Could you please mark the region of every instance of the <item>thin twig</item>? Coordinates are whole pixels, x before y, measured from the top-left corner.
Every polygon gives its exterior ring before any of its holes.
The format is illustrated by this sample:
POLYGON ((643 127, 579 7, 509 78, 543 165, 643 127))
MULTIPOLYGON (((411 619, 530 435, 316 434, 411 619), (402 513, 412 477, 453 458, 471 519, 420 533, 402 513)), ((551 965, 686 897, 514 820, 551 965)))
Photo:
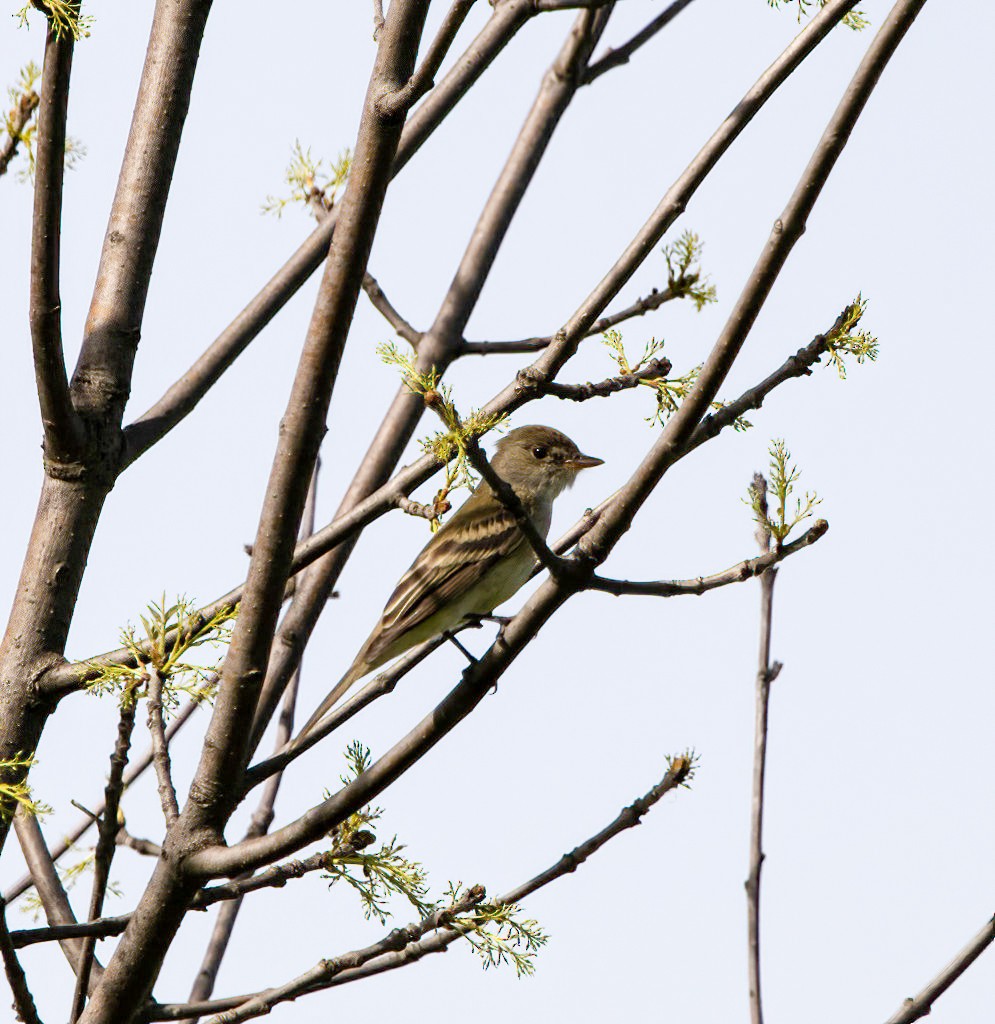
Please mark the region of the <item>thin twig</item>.
POLYGON ((616 596, 629 595, 666 597, 700 595, 715 589, 761 576, 786 557, 815 543, 828 531, 829 524, 821 518, 793 542, 759 556, 745 560, 717 574, 685 580, 638 582, 610 579, 594 575, 587 584, 587 588, 612 594, 616 596))
POLYGON ((983 927, 957 955, 917 996, 907 998, 893 1016, 885 1024, 910 1024, 930 1014, 934 1004, 995 940, 995 916, 987 921, 983 927))
MULTIPOLYGON (((599 319, 587 330, 585 337, 591 337, 605 332, 618 324, 635 317, 642 316, 657 309, 665 303, 681 297, 684 293, 678 288, 669 287, 662 290, 655 289, 646 296, 640 298, 629 306, 617 312, 599 319)), ((548 347, 555 339, 557 335, 548 335, 508 341, 464 341, 460 350, 463 355, 515 354, 541 351, 548 347)))
MULTIPOLYGON (((93 879, 88 916, 90 923, 100 918, 108 884, 110 868, 115 850, 118 825, 118 810, 124 787, 123 776, 127 764, 136 713, 136 703, 132 691, 126 691, 122 696, 116 741, 110 760, 110 769, 104 796, 105 811, 98 824, 98 837, 93 863, 93 879)), ((71 1024, 82 1014, 87 995, 95 948, 95 938, 89 937, 83 940, 70 1019, 71 1024)))
MULTIPOLYGON (((695 760, 689 753, 673 757, 663 778, 645 794, 623 809, 610 824, 560 858, 552 865, 529 880, 501 895, 492 902, 496 905, 514 905, 559 878, 574 871, 612 839, 624 831, 640 824, 643 817, 668 793, 689 784, 695 760)), ((396 969, 419 960, 425 955, 444 951, 462 937, 462 932, 441 921, 430 934, 395 951, 383 953, 357 966, 312 983, 305 991, 310 992, 347 983, 396 969)), ((181 1004, 161 1004, 152 1008, 145 1019, 150 1021, 175 1020, 192 1015, 219 1013, 239 1007, 253 1000, 268 998, 275 990, 271 989, 264 992, 234 996, 199 1005, 181 1004)), ((224 1017, 225 1024, 234 1018, 224 1017)), ((408 925, 409 930, 420 925, 408 925)))
POLYGON ((147 723, 151 738, 154 763, 161 806, 167 829, 173 825, 179 814, 179 808, 175 788, 172 781, 170 757, 165 735, 162 700, 164 680, 158 671, 153 665, 147 665, 146 670, 149 677, 147 699, 147 723))
POLYGON ((373 37, 374 41, 379 41, 379 36, 385 22, 383 10, 383 0, 373 0, 373 11, 374 9, 373 20, 374 24, 373 37))
POLYGON ((115 839, 117 845, 126 847, 142 855, 157 858, 162 855, 162 847, 153 841, 131 835, 124 825, 120 825, 115 839))
POLYGON ((338 728, 375 700, 394 691, 399 681, 433 652, 447 642, 447 638, 441 634, 414 647, 393 663, 390 668, 377 675, 350 699, 337 707, 317 724, 303 737, 298 737, 267 759, 252 766, 246 771, 243 786, 246 793, 275 772, 279 771, 338 728))
POLYGON ((634 35, 623 45, 617 48, 609 48, 603 56, 589 66, 582 78, 582 84, 587 86, 603 74, 613 68, 627 63, 634 52, 644 45, 676 17, 693 0, 675 0, 667 8, 652 20, 639 32, 634 35))
POLYGON ((423 333, 414 328, 395 308, 384 293, 377 280, 367 272, 364 276, 362 286, 371 303, 391 326, 397 335, 410 344, 413 348, 417 348, 423 333))
POLYGON ((72 33, 59 29, 51 18, 47 30, 40 105, 38 115, 31 259, 30 302, 30 323, 36 382, 44 431, 46 457, 54 462, 70 461, 76 454, 82 439, 82 427, 71 400, 62 342, 60 283, 60 255, 67 110, 74 41, 72 33))
POLYGON ((454 0, 442 23, 438 32, 429 47, 422 62, 402 87, 380 98, 378 110, 384 116, 390 118, 401 117, 424 95, 435 85, 434 79, 459 30, 476 0, 454 0))
MULTIPOLYGON (((780 663, 770 661, 772 629, 772 601, 777 569, 770 565, 760 575, 761 599, 759 656, 756 680, 754 754, 752 775, 749 871, 745 885, 748 910, 748 969, 751 1024, 763 1024, 760 959, 760 894, 761 872, 764 859, 762 840, 770 685, 781 669, 780 663)), ((767 523, 767 480, 758 472, 753 478, 752 491, 757 502, 757 538, 763 558, 771 554, 771 536, 767 523)))
POLYGON ((553 381, 540 385, 545 394, 562 399, 581 402, 597 397, 607 397, 618 392, 636 387, 641 383, 664 377, 670 372, 672 365, 669 359, 650 359, 646 366, 633 372, 608 378, 598 383, 574 384, 564 384, 553 381))
POLYGON ((6 920, 6 903, 0 900, 0 957, 2 957, 5 972, 14 1001, 13 1006, 17 1020, 25 1024, 42 1024, 27 980, 16 954, 6 920))

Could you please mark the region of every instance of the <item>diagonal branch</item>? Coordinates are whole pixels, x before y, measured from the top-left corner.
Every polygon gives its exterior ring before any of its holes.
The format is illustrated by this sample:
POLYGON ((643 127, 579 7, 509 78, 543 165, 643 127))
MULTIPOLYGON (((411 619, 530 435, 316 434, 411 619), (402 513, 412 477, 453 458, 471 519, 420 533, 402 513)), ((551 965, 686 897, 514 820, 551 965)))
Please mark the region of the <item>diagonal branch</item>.
POLYGON ((910 1024, 930 1014, 934 1004, 995 940, 995 917, 991 917, 969 943, 917 996, 907 998, 893 1016, 885 1024, 910 1024))
POLYGON ((154 764, 161 807, 167 830, 173 825, 179 814, 176 791, 172 779, 171 766, 163 716, 163 678, 155 667, 151 664, 145 667, 149 677, 147 697, 147 722, 151 740, 154 764))
MULTIPOLYGON (((495 905, 517 904, 528 896, 561 877, 574 871, 617 835, 640 824, 643 817, 667 794, 689 784, 693 775, 694 759, 689 753, 670 758, 667 772, 659 783, 620 812, 613 821, 533 878, 501 895, 494 901, 495 905)), ((464 934, 457 928, 448 927, 443 920, 430 933, 394 952, 387 952, 368 960, 361 965, 330 976, 310 986, 306 991, 313 992, 389 971, 415 962, 426 954, 443 952, 464 934)), ((274 989, 266 992, 229 997, 197 1005, 183 1004, 162 1004, 153 1008, 146 1019, 151 1021, 174 1020, 194 1014, 220 1013, 240 1006, 256 998, 268 996, 274 989)))
POLYGON ((611 579, 594 575, 586 585, 588 589, 602 591, 616 596, 629 595, 665 597, 700 595, 712 590, 761 576, 785 558, 817 542, 828 531, 829 523, 820 519, 793 542, 769 551, 760 556, 745 560, 719 573, 709 576, 686 580, 639 582, 611 579))
POLYGON ((401 87, 383 96, 379 101, 379 112, 386 118, 402 117, 418 100, 434 86, 434 79, 459 30, 476 0, 454 0, 422 62, 401 87))
POLYGON ((3 961, 5 974, 14 1000, 13 1007, 17 1020, 27 1024, 42 1024, 27 980, 16 954, 6 920, 6 903, 0 899, 0 957, 3 961))
POLYGON ((390 325, 398 336, 409 343, 413 348, 417 348, 423 333, 414 328, 395 308, 384 293, 376 279, 367 272, 364 276, 362 286, 371 303, 390 325))
POLYGON ((644 45, 658 33, 694 0, 675 0, 623 45, 617 48, 609 48, 603 56, 588 67, 582 79, 582 84, 586 85, 590 84, 603 74, 616 67, 627 63, 634 52, 644 45))
MULTIPOLYGON (((633 304, 613 314, 603 317, 595 322, 586 332, 585 337, 601 334, 620 323, 655 310, 665 303, 682 297, 687 293, 679 287, 668 287, 662 290, 654 289, 649 295, 640 298, 633 304)), ((461 355, 513 354, 542 351, 555 340, 556 335, 548 335, 509 341, 464 341, 461 347, 461 355)))
POLYGON ((68 100, 74 41, 72 33, 57 26, 50 19, 47 32, 38 121, 30 273, 30 323, 36 382, 44 431, 46 457, 56 462, 71 460, 78 451, 82 438, 82 428, 71 400, 62 343, 60 281, 61 226, 68 100))

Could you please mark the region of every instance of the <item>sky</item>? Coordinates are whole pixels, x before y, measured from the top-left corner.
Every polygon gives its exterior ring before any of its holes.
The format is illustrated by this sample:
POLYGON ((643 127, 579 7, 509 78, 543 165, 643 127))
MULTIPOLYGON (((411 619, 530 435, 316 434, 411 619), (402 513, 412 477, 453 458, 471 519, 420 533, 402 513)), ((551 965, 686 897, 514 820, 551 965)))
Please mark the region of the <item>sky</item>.
MULTIPOLYGON (((626 579, 677 579, 713 573, 756 553, 745 489, 774 438, 784 438, 831 529, 820 543, 784 562, 775 589, 773 656, 785 665, 771 696, 762 910, 764 1002, 768 1021, 883 1021, 939 971, 993 913, 991 580, 995 563, 986 525, 993 498, 988 388, 995 361, 986 297, 993 274, 990 122, 992 6, 928 2, 887 69, 721 393, 734 398, 822 330, 861 292, 881 356, 840 379, 831 367, 778 389, 744 432, 720 436, 670 472, 603 569, 626 579)), ((700 760, 692 788, 665 798, 642 823, 524 905, 552 936, 527 980, 506 968, 484 974, 467 949, 276 1009, 273 1020, 308 1021, 406 1008, 410 1017, 470 1011, 479 1024, 517 1019, 747 1021, 745 896, 759 588, 752 580, 693 600, 579 595, 558 614, 474 714, 377 801, 385 809, 380 839, 398 835, 441 893, 449 879, 506 891, 556 861, 660 779, 667 755, 693 749, 700 760)), ((148 409, 286 259, 311 228, 304 211, 262 216, 265 196, 278 193, 295 139, 327 160, 353 144, 374 50, 368 4, 280 10, 256 3, 214 6, 205 38, 144 321, 128 418, 148 409)), ((560 125, 466 330, 472 340, 552 333, 583 300, 726 113, 798 30, 794 8, 771 10, 763 0, 697 0, 628 64, 582 90, 560 125)), ((163 593, 207 602, 243 579, 287 392, 316 293, 315 277, 265 330, 196 411, 117 482, 100 521, 67 651, 79 659, 116 646, 119 629, 163 593)), ((633 354, 655 337, 680 371, 701 362, 718 333, 888 4, 869 0, 867 33, 837 29, 766 106, 696 194, 669 237, 696 230, 719 301, 700 313, 675 303, 620 328, 633 354)), ((369 268, 396 306, 419 328, 431 323, 499 168, 574 15, 534 18, 390 188, 369 268)), ((93 34, 76 48, 68 127, 87 155, 66 178, 62 266, 63 326, 71 366, 79 344, 144 54, 153 5, 92 2, 93 34)), ((9 609, 41 479, 40 434, 26 319, 30 189, 11 174, 0 180, 0 268, 8 337, 0 393, 5 474, 0 609, 9 609)), ((350 894, 315 875, 249 899, 214 993, 219 996, 277 983, 384 934, 350 894)), ((302 699, 308 714, 352 659, 399 575, 429 537, 424 522, 395 512, 367 529, 305 656, 302 699)), ((605 461, 557 502, 554 537, 624 482, 654 438, 652 394, 643 389, 578 406, 547 398, 511 423, 549 422, 605 461)), ((362 296, 330 412, 317 517, 329 521, 398 382, 373 351, 391 332, 362 296)), ((291 820, 337 782, 350 738, 381 754, 439 701, 458 679, 462 656, 446 648, 286 775, 277 820, 291 820)), ((53 840, 100 794, 118 717, 111 701, 74 695, 46 728, 31 783, 53 810, 42 826, 53 840)), ((978 1024, 995 1004, 995 955, 990 950, 934 1008, 937 1024, 978 1024)), ((154 991, 162 1002, 184 999, 214 918, 206 913, 185 924, 154 991)), ((22 956, 44 1020, 60 1019, 73 987, 59 950, 34 947, 22 956)), ((517 356, 462 361, 448 376, 461 409, 482 404, 515 374, 517 356)), ((6 84, 43 49, 41 18, 18 31, 14 17, 0 25, 0 71, 6 84)), ((162 825, 151 777, 125 797, 129 831, 157 839, 162 825)), ((111 875, 123 893, 105 911, 120 914, 139 896, 149 862, 121 849, 111 875)), ((619 45, 661 8, 658 2, 622 0, 601 45, 619 45)), ((613 373, 607 350, 592 338, 562 377, 596 381, 613 373)), ((181 795, 189 779, 207 715, 199 712, 173 754, 181 795)), ((610 308, 622 307, 667 279, 662 256, 651 256, 610 308)), ((13 841, 0 862, 0 886, 23 871, 13 841)), ((482 25, 490 8, 476 4, 453 53, 482 25)), ((11 927, 30 926, 32 916, 10 910, 11 927)), ((229 835, 243 829, 252 804, 237 814, 229 835)), ((71 892, 82 917, 89 885, 71 892)))

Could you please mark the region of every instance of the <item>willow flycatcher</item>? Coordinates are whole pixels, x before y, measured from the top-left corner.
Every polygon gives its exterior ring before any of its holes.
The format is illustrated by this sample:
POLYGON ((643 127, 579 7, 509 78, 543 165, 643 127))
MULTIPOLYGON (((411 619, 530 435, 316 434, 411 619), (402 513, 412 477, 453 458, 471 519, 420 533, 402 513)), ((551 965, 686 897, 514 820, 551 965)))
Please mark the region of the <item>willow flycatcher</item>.
MULTIPOLYGON (((508 511, 486 481, 482 481, 452 518, 435 534, 398 583, 377 624, 347 672, 314 713, 298 736, 306 735, 358 679, 417 644, 459 625, 465 618, 486 615, 516 593, 528 579, 535 563, 534 551, 508 511)), ((491 464, 496 473, 514 490, 539 533, 545 538, 549 530, 554 499, 573 483, 579 470, 602 464, 603 460, 582 454, 574 442, 560 432, 547 426, 527 426, 515 429, 498 441, 491 464)))

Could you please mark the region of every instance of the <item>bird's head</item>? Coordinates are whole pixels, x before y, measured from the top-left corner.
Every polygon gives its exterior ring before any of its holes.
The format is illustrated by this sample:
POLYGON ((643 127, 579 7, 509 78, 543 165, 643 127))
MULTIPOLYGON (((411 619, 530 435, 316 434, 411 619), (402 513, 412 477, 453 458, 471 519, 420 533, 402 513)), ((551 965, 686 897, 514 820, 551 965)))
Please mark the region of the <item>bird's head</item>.
POLYGON ((517 428, 498 441, 492 463, 494 469, 516 492, 522 499, 551 501, 566 488, 572 485, 579 471, 602 464, 603 460, 583 454, 572 440, 559 431, 547 426, 533 425, 517 428))

